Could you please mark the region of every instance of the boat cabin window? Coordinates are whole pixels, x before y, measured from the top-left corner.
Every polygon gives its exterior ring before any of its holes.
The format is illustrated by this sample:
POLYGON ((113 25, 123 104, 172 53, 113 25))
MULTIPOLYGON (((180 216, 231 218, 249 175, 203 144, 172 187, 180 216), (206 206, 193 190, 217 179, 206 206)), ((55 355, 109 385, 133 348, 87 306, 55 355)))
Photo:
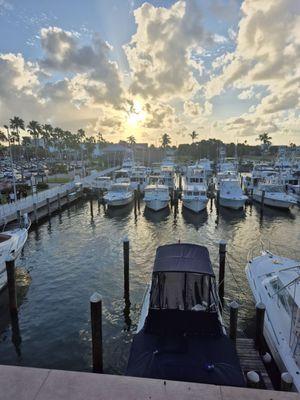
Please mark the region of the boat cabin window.
POLYGON ((289 292, 286 287, 284 287, 282 283, 278 277, 274 277, 271 281, 270 279, 270 284, 274 292, 277 296, 278 305, 283 307, 286 311, 288 315, 292 316, 295 309, 297 309, 297 306, 289 292))
POLYGON ((152 288, 150 300, 150 308, 159 309, 171 309, 186 310, 207 311, 211 310, 211 306, 214 301, 213 297, 211 294, 211 278, 209 275, 179 272, 160 272, 153 274, 152 282, 152 288))

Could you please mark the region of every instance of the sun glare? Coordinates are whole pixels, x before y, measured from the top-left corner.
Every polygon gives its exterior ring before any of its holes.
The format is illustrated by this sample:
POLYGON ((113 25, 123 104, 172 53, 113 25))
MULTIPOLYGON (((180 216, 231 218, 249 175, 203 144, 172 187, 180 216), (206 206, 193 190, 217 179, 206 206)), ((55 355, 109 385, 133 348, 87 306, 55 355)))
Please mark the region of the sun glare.
POLYGON ((128 117, 127 121, 130 126, 134 126, 139 125, 137 124, 145 119, 145 114, 143 110, 142 106, 140 102, 136 100, 134 100, 133 105, 131 108, 129 114, 128 112, 128 117))

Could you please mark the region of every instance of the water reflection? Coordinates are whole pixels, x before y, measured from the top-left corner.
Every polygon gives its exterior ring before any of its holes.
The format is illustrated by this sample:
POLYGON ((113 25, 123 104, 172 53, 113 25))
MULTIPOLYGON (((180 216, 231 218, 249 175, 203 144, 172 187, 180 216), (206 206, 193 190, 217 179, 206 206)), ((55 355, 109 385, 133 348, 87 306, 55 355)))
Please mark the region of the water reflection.
POLYGON ((133 203, 131 203, 123 207, 107 207, 107 208, 105 212, 105 217, 113 219, 116 221, 120 221, 129 216, 132 211, 133 207, 133 203))
POLYGON ((186 224, 191 225, 198 231, 200 227, 201 227, 207 223, 208 215, 207 210, 204 210, 199 213, 195 213, 191 211, 184 207, 182 207, 182 215, 184 220, 186 224))
POLYGON ((147 207, 145 207, 144 213, 144 217, 149 221, 153 223, 159 223, 167 220, 170 214, 170 210, 169 206, 159 211, 154 211, 150 209, 147 207))

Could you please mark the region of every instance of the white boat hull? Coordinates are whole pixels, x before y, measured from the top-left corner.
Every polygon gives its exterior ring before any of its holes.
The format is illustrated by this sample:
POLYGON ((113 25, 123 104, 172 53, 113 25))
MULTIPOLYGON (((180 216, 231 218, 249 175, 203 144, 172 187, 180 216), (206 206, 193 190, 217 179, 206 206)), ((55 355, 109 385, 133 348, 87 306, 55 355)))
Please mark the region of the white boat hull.
POLYGON ((207 205, 208 199, 204 200, 200 199, 183 199, 183 206, 192 211, 197 213, 205 209, 207 205))
POLYGON ((118 207, 125 206, 129 204, 133 201, 133 193, 132 195, 127 197, 121 198, 110 198, 104 197, 106 204, 110 207, 118 207))
POLYGON ((225 198, 220 196, 219 202, 221 206, 237 210, 242 208, 245 206, 246 198, 244 199, 235 199, 225 198))
MULTIPOLYGON (((289 201, 282 200, 278 199, 268 198, 270 197, 265 196, 264 201, 264 205, 265 205, 278 208, 287 209, 288 209, 294 205, 294 204, 289 201)), ((253 198, 256 202, 261 203, 262 197, 261 195, 253 194, 253 198)))
MULTIPOLYGON (((7 283, 6 263, 6 259, 7 257, 11 257, 16 261, 20 255, 28 237, 28 231, 27 229, 23 229, 19 231, 19 232, 12 240, 11 242, 6 249, 1 249, 0 268, 0 292, 6 287, 7 283)), ((3 233, 6 234, 6 232, 3 233)))
POLYGON ((267 255, 272 253, 266 253, 262 258, 261 264, 259 264, 260 269, 255 269, 253 262, 257 259, 251 260, 247 265, 245 270, 249 285, 256 303, 261 302, 266 305, 266 309, 264 323, 264 336, 271 353, 277 365, 281 372, 285 372, 287 371, 292 375, 294 384, 294 390, 300 391, 300 383, 299 366, 297 365, 293 356, 293 352, 289 346, 289 342, 284 334, 284 326, 290 326, 290 322, 283 318, 284 316, 280 314, 280 308, 278 308, 278 300, 275 300, 277 307, 274 307, 274 299, 267 288, 264 278, 267 274, 280 265, 284 268, 291 267, 291 265, 297 265, 297 262, 293 262, 292 259, 290 264, 284 266, 281 259, 274 255, 274 262, 271 270, 268 265, 270 261, 269 255, 267 255), (263 257, 267 257, 264 261, 263 257))
POLYGON ((154 200, 145 200, 146 206, 147 207, 152 210, 154 211, 158 211, 163 209, 167 207, 170 201, 166 200, 152 199, 154 200))

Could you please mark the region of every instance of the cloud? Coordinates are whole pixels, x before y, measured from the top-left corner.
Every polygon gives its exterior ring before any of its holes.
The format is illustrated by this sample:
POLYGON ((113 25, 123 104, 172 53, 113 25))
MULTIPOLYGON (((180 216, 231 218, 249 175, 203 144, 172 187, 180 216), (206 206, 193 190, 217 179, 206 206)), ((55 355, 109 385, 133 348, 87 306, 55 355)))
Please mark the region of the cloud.
POLYGON ((46 56, 39 62, 43 68, 49 70, 81 74, 76 83, 82 85, 82 91, 95 102, 108 102, 116 105, 120 105, 122 94, 121 77, 116 63, 109 60, 109 55, 112 47, 107 43, 102 41, 100 37, 95 35, 91 45, 80 45, 79 37, 72 32, 66 31, 56 27, 50 27, 41 29, 41 44, 46 56))
POLYGON ((194 75, 195 63, 191 57, 192 49, 196 48, 209 42, 210 38, 202 26, 202 15, 195 0, 184 1, 180 0, 169 8, 158 7, 145 3, 133 12, 137 26, 137 31, 132 37, 130 43, 124 46, 132 76, 132 82, 130 89, 133 94, 138 94, 146 98, 154 97, 161 99, 181 98, 191 97, 199 88, 198 82, 194 75))

